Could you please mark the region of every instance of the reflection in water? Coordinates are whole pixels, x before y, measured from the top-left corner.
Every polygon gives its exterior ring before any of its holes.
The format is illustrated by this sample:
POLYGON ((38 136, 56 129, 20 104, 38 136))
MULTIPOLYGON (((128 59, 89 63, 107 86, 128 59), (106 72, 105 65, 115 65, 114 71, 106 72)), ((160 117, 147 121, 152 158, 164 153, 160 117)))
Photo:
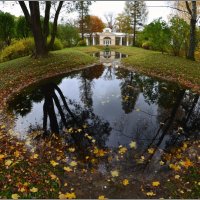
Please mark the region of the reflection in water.
MULTIPOLYGON (((16 123, 15 130, 21 133, 25 137, 35 130, 43 130, 43 135, 48 136, 52 132, 59 134, 68 142, 74 144, 82 148, 80 154, 83 153, 83 148, 87 149, 91 146, 93 142, 87 138, 91 136, 99 147, 105 149, 111 149, 115 150, 120 145, 128 146, 131 140, 135 140, 138 145, 137 152, 141 155, 146 152, 150 147, 161 148, 166 151, 173 146, 177 145, 179 142, 188 138, 195 138, 199 136, 200 120, 200 114, 199 110, 200 106, 199 95, 193 93, 173 83, 162 81, 120 68, 117 68, 112 65, 100 65, 69 74, 63 77, 47 80, 27 89, 14 98, 10 103, 9 108, 16 115, 16 123)), ((150 154, 148 162, 153 158, 154 154, 150 154)))

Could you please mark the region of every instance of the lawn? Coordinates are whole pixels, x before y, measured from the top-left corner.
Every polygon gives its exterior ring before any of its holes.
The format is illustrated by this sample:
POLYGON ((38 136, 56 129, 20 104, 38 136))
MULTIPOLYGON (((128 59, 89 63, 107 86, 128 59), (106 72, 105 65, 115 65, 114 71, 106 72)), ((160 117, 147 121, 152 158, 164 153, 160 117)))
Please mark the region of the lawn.
POLYGON ((172 56, 167 54, 163 54, 159 52, 149 50, 145 50, 141 48, 131 47, 122 47, 117 50, 118 51, 129 55, 129 57, 124 59, 123 62, 128 68, 137 70, 137 71, 153 76, 160 77, 160 78, 178 82, 180 84, 193 89, 195 91, 200 92, 200 62, 191 61, 184 58, 172 56))

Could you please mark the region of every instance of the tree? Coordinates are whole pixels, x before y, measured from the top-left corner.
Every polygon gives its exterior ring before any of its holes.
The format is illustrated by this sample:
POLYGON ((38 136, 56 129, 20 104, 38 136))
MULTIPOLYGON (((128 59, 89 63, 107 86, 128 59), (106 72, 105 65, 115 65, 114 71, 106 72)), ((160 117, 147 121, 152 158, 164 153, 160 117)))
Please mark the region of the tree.
POLYGON ((78 1, 75 3, 75 7, 79 14, 79 26, 81 34, 82 41, 84 38, 84 33, 86 32, 85 28, 86 30, 86 26, 88 18, 87 18, 89 10, 89 6, 92 4, 91 1, 78 1))
POLYGON ((146 3, 142 0, 140 1, 127 1, 125 4, 125 8, 124 10, 127 16, 130 16, 131 21, 131 25, 133 25, 133 46, 137 45, 136 44, 136 33, 140 26, 143 26, 146 20, 148 13, 147 9, 146 8, 146 3))
POLYGON ((14 19, 15 20, 14 16, 9 13, 6 13, 0 12, 0 39, 3 41, 5 41, 6 45, 10 45, 12 37, 14 36, 15 30, 15 23, 14 19))
POLYGON ((149 25, 145 26, 143 33, 144 37, 149 41, 151 42, 152 46, 155 50, 159 50, 163 53, 166 49, 170 42, 170 30, 166 22, 160 18, 159 18, 150 23, 149 25))
POLYGON ((103 31, 103 29, 105 26, 103 22, 99 17, 95 16, 89 16, 89 21, 88 28, 90 33, 101 32, 103 31))
POLYGON ((184 2, 186 3, 186 7, 189 13, 190 17, 190 39, 189 48, 187 56, 187 58, 191 60, 195 60, 195 50, 197 45, 196 42, 196 31, 197 15, 197 8, 196 1, 192 1, 189 5, 188 1, 184 2))
POLYGON ((77 28, 70 24, 67 24, 63 25, 58 25, 58 38, 62 40, 65 46, 73 46, 77 45, 77 44, 80 39, 78 28, 77 28), (66 44, 65 42, 66 40, 66 44))
POLYGON ((122 32, 129 33, 129 34, 133 32, 131 25, 131 18, 128 14, 127 16, 124 12, 119 14, 118 15, 116 18, 116 28, 118 32, 122 32))
POLYGON ((16 25, 16 36, 19 38, 25 38, 29 36, 30 36, 30 32, 31 32, 30 28, 24 16, 20 16, 17 20, 16 25))
POLYGON ((173 52, 175 56, 179 56, 180 52, 180 51, 184 46, 187 54, 188 41, 189 35, 190 26, 187 23, 187 22, 177 16, 175 16, 171 18, 170 23, 170 29, 171 41, 171 45, 173 52))
POLYGON ((44 56, 47 55, 49 49, 52 49, 55 40, 57 29, 57 24, 59 15, 64 2, 63 1, 59 1, 59 3, 54 3, 54 7, 56 7, 55 16, 54 15, 53 25, 51 33, 51 39, 49 45, 47 45, 47 37, 49 34, 49 26, 50 12, 52 3, 50 1, 46 1, 45 4, 45 14, 43 23, 41 22, 40 13, 40 5, 39 1, 28 1, 29 9, 28 11, 27 4, 23 1, 19 1, 19 3, 23 12, 27 22, 29 25, 33 35, 35 43, 35 55, 36 57, 40 56, 44 56))
POLYGON ((114 15, 111 11, 110 13, 105 14, 104 16, 107 22, 107 27, 111 29, 114 29, 115 27, 115 23, 116 23, 114 15))
POLYGON ((200 10, 196 8, 199 7, 200 3, 200 2, 194 1, 188 1, 180 2, 182 1, 178 1, 174 2, 174 7, 172 7, 175 11, 176 9, 176 14, 187 21, 189 24, 190 22, 190 29, 189 42, 189 46, 187 54, 187 58, 191 60, 195 60, 195 51, 197 44, 197 38, 196 27, 198 19, 197 15, 199 15, 200 14, 200 10))

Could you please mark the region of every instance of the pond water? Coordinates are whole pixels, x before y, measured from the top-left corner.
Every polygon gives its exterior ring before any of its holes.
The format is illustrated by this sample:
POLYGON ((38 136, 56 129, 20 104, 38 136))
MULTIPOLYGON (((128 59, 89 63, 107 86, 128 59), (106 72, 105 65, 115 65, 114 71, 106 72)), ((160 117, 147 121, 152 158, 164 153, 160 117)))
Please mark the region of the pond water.
MULTIPOLYGON (((128 56, 114 52, 107 54, 101 52, 93 55, 100 57, 101 64, 81 70, 69 73, 62 76, 45 80, 25 89, 13 98, 9 103, 9 112, 13 113, 15 117, 14 131, 20 133, 19 138, 37 141, 50 137, 53 132, 62 137, 64 142, 70 146, 74 146, 78 149, 76 153, 76 158, 80 160, 88 155, 88 148, 95 145, 99 149, 109 152, 113 159, 103 160, 96 167, 100 173, 106 176, 112 168, 116 168, 122 172, 126 177, 131 176, 135 173, 138 175, 132 179, 137 179, 153 177, 166 172, 166 168, 162 168, 158 163, 162 157, 162 153, 177 145, 182 141, 199 137, 200 129, 200 112, 199 108, 200 104, 199 95, 193 93, 189 90, 181 87, 174 83, 161 80, 143 75, 136 72, 124 69, 120 61, 120 59, 128 56), (143 162, 143 157, 152 147, 155 153, 149 155, 147 164, 143 162), (134 152, 127 151, 127 149, 134 149, 134 152), (118 158, 122 156, 122 161, 118 158)), ((93 181, 100 182, 98 176, 98 181, 94 177, 93 181)), ((127 196, 132 198, 138 196, 127 196)))

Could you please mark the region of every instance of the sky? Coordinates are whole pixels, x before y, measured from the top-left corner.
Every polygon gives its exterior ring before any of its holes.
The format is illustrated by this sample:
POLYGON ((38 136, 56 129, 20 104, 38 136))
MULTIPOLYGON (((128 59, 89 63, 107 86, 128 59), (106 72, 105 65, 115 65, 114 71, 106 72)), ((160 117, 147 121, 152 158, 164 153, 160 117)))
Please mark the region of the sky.
MULTIPOLYGON (((98 16, 106 23, 104 15, 107 13, 112 13, 116 16, 117 14, 122 12, 124 8, 125 1, 95 1, 97 2, 93 2, 90 8, 90 12, 89 14, 98 16)), ((165 1, 146 1, 147 7, 149 12, 148 16, 147 23, 149 23, 154 19, 161 17, 165 20, 167 20, 169 15, 171 11, 170 8, 162 7, 150 7, 153 6, 167 6, 167 2, 165 1)), ((20 6, 12 1, 11 1, 4 4, 1 1, 0 6, 0 10, 4 11, 5 12, 9 12, 15 15, 16 16, 23 15, 20 6)), ((75 17, 74 13, 73 15, 68 16, 69 18, 73 18, 75 17)))

